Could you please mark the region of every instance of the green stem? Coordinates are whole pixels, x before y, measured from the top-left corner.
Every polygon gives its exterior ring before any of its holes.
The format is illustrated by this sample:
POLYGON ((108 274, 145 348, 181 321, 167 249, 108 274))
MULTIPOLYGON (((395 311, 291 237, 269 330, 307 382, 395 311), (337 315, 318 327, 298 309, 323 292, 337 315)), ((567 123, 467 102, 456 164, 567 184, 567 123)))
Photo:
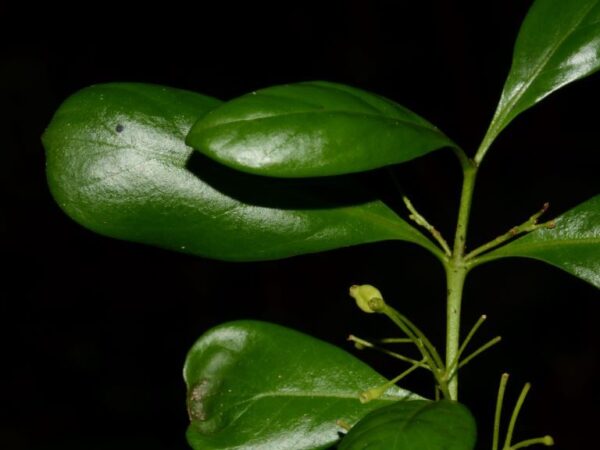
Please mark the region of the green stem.
POLYGON ((442 391, 444 398, 451 399, 447 386, 447 381, 445 377, 445 369, 442 360, 437 351, 421 330, 417 327, 408 319, 393 308, 385 304, 381 312, 387 316, 391 320, 414 342, 431 371, 440 390, 442 391))
POLYGON ((507 373, 502 374, 497 396, 496 406, 494 420, 493 439, 492 450, 498 450, 499 440, 501 421, 502 410, 506 388, 509 376, 509 374, 507 373))
MULTIPOLYGON (((425 248, 431 252, 442 264, 445 264, 449 256, 448 249, 444 245, 445 241, 436 229, 432 236, 436 239, 443 249, 441 252, 440 247, 434 245, 428 238, 425 244, 425 248)), ((394 186, 404 201, 406 206, 410 205, 409 211, 411 212, 411 215, 417 215, 415 217, 411 217, 411 220, 415 220, 415 222, 420 223, 415 218, 417 216, 429 225, 433 229, 435 230, 420 214, 411 210, 412 204, 404 192, 395 174, 389 166, 387 172, 394 186)), ((461 149, 454 149, 462 165, 464 165, 463 161, 468 159, 461 149)))
POLYGON ((480 347, 472 353, 459 363, 457 370, 463 367, 467 364, 473 359, 480 354, 501 341, 501 336, 497 336, 486 343, 480 347))
POLYGON ((545 436, 536 438, 529 439, 522 441, 517 444, 513 445, 509 450, 516 450, 537 444, 548 446, 554 446, 554 441, 552 437, 548 435, 545 436))
MULTIPOLYGON (((451 367, 452 363, 457 357, 459 349, 460 327, 460 322, 462 295, 466 271, 449 267, 447 271, 447 287, 448 291, 447 304, 447 318, 446 341, 446 367, 451 367)), ((456 375, 449 380, 448 388, 451 400, 458 400, 458 378, 456 375)))
POLYGON ((416 346, 421 353, 422 357, 426 360, 432 372, 436 373, 440 369, 432 354, 430 349, 425 346, 423 340, 414 333, 412 329, 408 327, 404 321, 401 318, 400 314, 396 311, 388 307, 387 306, 385 313, 405 334, 411 338, 416 346))
MULTIPOLYGON (((369 348, 380 352, 395 358, 412 364, 416 364, 426 369, 431 369, 429 366, 416 360, 412 358, 407 357, 403 355, 375 345, 370 342, 353 335, 349 335, 348 338, 349 341, 354 342, 357 349, 369 348)), ((413 343, 413 340, 409 340, 409 342, 413 343)))
MULTIPOLYGON (((464 261, 466 239, 470 212, 477 173, 476 164, 472 163, 468 165, 463 164, 463 183, 452 256, 446 266, 447 284, 447 319, 446 342, 446 368, 451 367, 453 363, 458 357, 460 333, 460 320, 463 288, 466 276, 469 270, 464 261)), ((451 400, 458 400, 458 377, 454 376, 449 380, 448 387, 451 400)))
POLYGON ((363 392, 359 394, 359 399, 361 403, 367 403, 373 400, 380 398, 389 388, 393 386, 402 379, 414 371, 425 363, 425 359, 420 362, 418 362, 406 370, 396 377, 382 385, 368 390, 363 392))
POLYGON ((409 198, 403 194, 402 199, 405 205, 411 214, 410 213, 409 218, 419 225, 426 229, 434 238, 438 243, 443 250, 446 256, 451 256, 451 251, 446 241, 438 230, 425 219, 425 217, 420 214, 413 205, 409 198))
MULTIPOLYGON (((383 312, 389 318, 405 332, 413 341, 420 350, 426 350, 426 353, 431 356, 432 364, 432 371, 437 369, 438 372, 442 371, 444 366, 441 358, 435 347, 420 329, 415 325, 405 316, 390 306, 386 305, 383 312)), ((426 356, 424 353, 422 356, 426 356)))
POLYGON ((531 385, 528 383, 526 383, 522 390, 520 395, 518 399, 510 419, 509 425, 504 445, 504 449, 510 449, 513 435, 515 427, 519 414, 531 385))
POLYGON ((412 343, 412 340, 408 338, 382 338, 384 339, 379 339, 378 342, 384 344, 397 344, 412 343))
POLYGON ((451 365, 452 366, 447 366, 447 371, 450 375, 458 367, 460 358, 463 353, 467 347, 473 337, 479 328, 488 317, 483 314, 474 325, 461 345, 457 354, 451 365))

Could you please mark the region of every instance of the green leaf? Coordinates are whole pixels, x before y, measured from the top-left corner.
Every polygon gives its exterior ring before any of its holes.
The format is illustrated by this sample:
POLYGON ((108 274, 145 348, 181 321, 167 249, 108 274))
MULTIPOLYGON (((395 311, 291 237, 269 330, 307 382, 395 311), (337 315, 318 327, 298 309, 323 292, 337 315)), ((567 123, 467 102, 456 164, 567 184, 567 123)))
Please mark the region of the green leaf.
POLYGON ((455 145, 435 127, 406 108, 376 95, 344 85, 325 82, 306 82, 266 88, 235 99, 212 111, 195 124, 187 138, 188 144, 217 161, 241 171, 276 177, 312 177, 360 172, 410 160, 440 148, 455 145))
POLYGON ((344 430, 335 422, 341 421, 352 425, 371 410, 399 401, 406 402, 417 397, 397 387, 390 388, 382 398, 363 405, 358 399, 359 392, 387 381, 370 368, 341 349, 304 334, 270 323, 250 321, 239 321, 221 325, 209 331, 198 340, 188 354, 184 370, 184 375, 188 391, 188 409, 191 422, 187 435, 190 445, 197 450, 247 449, 280 450, 306 450, 326 448, 339 440, 339 433, 344 430))
POLYGON ((598 195, 568 211, 554 220, 555 228, 542 227, 525 236, 515 240, 484 255, 479 260, 479 264, 500 258, 516 256, 537 259, 558 267, 600 288, 600 195, 598 195))
POLYGON ((43 139, 47 152, 47 172, 50 188, 56 200, 73 219, 100 234, 198 255, 229 260, 264 260, 389 239, 405 240, 417 243, 436 252, 436 247, 426 238, 362 188, 360 181, 353 177, 338 177, 322 180, 279 180, 239 173, 211 161, 185 145, 184 138, 195 121, 221 102, 198 94, 152 85, 119 83, 94 86, 73 94, 57 111, 43 139))
POLYGON ((400 402, 371 412, 354 427, 342 441, 338 450, 471 450, 475 447, 476 435, 476 423, 467 408, 456 402, 443 400, 438 402, 422 401, 400 402))
POLYGON ((509 122, 522 112, 563 86, 591 74, 600 68, 600 0, 536 0, 523 23, 515 45, 512 66, 504 87, 499 104, 484 143, 487 147, 509 122))

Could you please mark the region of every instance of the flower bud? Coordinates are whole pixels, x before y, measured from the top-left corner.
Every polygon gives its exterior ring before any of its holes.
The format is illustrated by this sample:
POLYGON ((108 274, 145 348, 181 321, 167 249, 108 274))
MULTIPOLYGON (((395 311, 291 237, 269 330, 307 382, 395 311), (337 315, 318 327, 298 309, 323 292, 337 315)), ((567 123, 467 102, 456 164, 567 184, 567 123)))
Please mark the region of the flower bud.
POLYGON ((359 308, 365 312, 369 313, 382 312, 386 305, 380 292, 378 289, 371 285, 354 285, 350 287, 350 296, 354 298, 359 308))

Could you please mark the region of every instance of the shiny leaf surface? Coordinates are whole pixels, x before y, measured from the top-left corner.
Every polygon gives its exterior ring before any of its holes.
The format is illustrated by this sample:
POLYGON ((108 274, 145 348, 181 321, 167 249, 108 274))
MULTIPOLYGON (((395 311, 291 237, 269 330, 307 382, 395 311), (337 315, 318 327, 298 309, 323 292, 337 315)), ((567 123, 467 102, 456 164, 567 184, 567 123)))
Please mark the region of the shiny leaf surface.
POLYGON ((443 400, 438 402, 422 401, 400 402, 371 412, 356 425, 341 442, 338 450, 471 450, 475 447, 476 433, 476 423, 467 408, 456 402, 443 400))
POLYGON ((523 23, 515 45, 512 66, 503 90, 501 99, 487 137, 490 142, 517 115, 535 104, 551 93, 567 84, 591 74, 600 68, 600 0, 536 0, 523 23))
POLYGON ((542 227, 527 235, 511 242, 481 257, 481 261, 485 262, 501 258, 515 256, 537 259, 558 267, 600 288, 600 194, 568 211, 556 219, 554 228, 542 227))
POLYGON ((196 123, 187 138, 187 143, 212 158, 238 170, 275 177, 311 177, 359 172, 410 160, 442 147, 453 145, 451 141, 432 125, 406 108, 381 97, 349 86, 325 82, 307 82, 266 88, 230 101, 212 111, 196 123))
POLYGON ((191 421, 187 436, 192 447, 197 450, 235 449, 288 450, 305 450, 326 448, 339 440, 339 433, 344 430, 335 422, 339 420, 352 425, 371 410, 397 402, 410 403, 415 396, 399 388, 390 388, 381 399, 363 405, 357 398, 361 391, 382 384, 387 381, 369 367, 341 349, 304 334, 271 323, 248 321, 239 321, 221 325, 209 331, 198 340, 188 354, 184 370, 184 374, 188 391, 188 409, 191 421))
POLYGON ((208 257, 230 260, 263 260, 331 249, 355 244, 391 239, 407 240, 435 250, 432 243, 365 190, 358 179, 346 177, 298 182, 254 176, 233 171, 204 157, 185 145, 184 138, 195 121, 221 102, 198 94, 158 86, 139 84, 108 84, 90 87, 71 96, 56 113, 43 139, 47 152, 47 172, 50 188, 56 200, 73 219, 100 234, 208 257))

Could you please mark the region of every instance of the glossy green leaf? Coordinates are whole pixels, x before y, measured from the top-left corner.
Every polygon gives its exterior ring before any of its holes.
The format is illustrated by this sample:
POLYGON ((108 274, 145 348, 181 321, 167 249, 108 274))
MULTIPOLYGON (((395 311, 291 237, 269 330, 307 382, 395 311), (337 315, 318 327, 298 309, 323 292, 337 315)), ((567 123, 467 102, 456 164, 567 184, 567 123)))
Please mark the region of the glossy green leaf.
POLYGON ((84 89, 66 100, 56 113, 43 139, 47 152, 47 174, 51 190, 58 203, 73 219, 96 232, 113 237, 219 259, 236 260, 255 260, 272 259, 369 242, 391 239, 407 240, 435 250, 431 242, 365 190, 355 177, 337 177, 321 180, 279 180, 245 174, 231 170, 204 157, 185 145, 184 138, 195 121, 221 102, 198 94, 158 86, 139 84, 106 84, 84 89))
POLYGON ((504 87, 501 98, 487 137, 488 143, 492 141, 509 122, 520 113, 529 108, 551 93, 567 84, 591 74, 600 68, 600 0, 536 0, 523 23, 515 45, 512 66, 504 87))
POLYGON ((423 401, 400 402, 371 412, 356 425, 341 442, 338 450, 471 450, 475 447, 476 435, 476 423, 467 408, 456 402, 443 400, 438 402, 423 401))
POLYGON ((600 194, 568 211, 556 219, 554 228, 542 227, 491 252, 482 256, 480 261, 485 262, 501 258, 515 256, 537 259, 558 267, 600 288, 600 194))
POLYGON ((413 159, 440 148, 453 145, 451 141, 432 125, 406 108, 376 95, 344 85, 325 82, 306 82, 266 88, 230 101, 212 111, 196 123, 187 138, 188 144, 214 159, 233 168, 247 172, 276 177, 310 177, 360 172, 413 159))
POLYGON ((336 422, 341 421, 352 425, 371 410, 397 402, 408 403, 417 397, 399 388, 390 388, 381 399, 363 405, 358 399, 359 392, 382 384, 387 381, 369 367, 341 349, 304 334, 270 323, 250 321, 239 321, 221 325, 209 331, 198 340, 188 354, 184 370, 184 375, 188 391, 188 409, 191 422, 187 436, 192 447, 197 450, 247 449, 276 450, 306 450, 327 448, 338 440, 343 429, 336 422))

